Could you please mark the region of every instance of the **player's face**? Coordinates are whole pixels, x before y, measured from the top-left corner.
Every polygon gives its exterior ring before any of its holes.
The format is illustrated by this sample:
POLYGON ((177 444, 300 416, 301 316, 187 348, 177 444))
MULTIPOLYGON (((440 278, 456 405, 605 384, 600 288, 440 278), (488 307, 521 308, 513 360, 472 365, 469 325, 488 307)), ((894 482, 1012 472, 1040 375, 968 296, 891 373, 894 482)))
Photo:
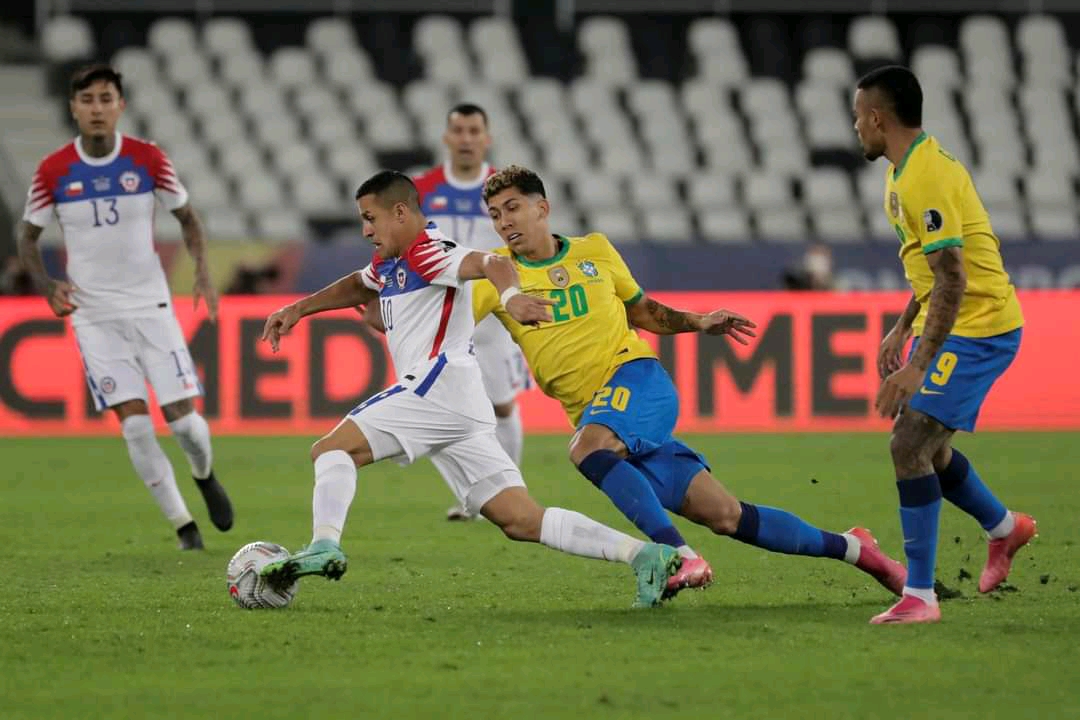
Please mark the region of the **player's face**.
POLYGON ((405 250, 412 238, 403 238, 402 233, 405 224, 406 212, 404 203, 397 203, 389 207, 385 206, 375 194, 367 194, 358 199, 357 203, 362 223, 362 234, 372 243, 380 257, 388 258, 398 257, 405 250))
POLYGON ((492 141, 489 134, 483 116, 478 113, 466 115, 459 113, 452 113, 449 117, 446 130, 443 137, 444 142, 450 154, 452 165, 459 167, 472 168, 481 165, 492 141))
POLYGON ((853 112, 855 120, 854 127, 866 158, 871 161, 878 160, 885 152, 885 139, 881 124, 882 116, 881 112, 873 106, 868 92, 862 89, 857 89, 855 94, 853 112))
POLYGON ((510 188, 491 197, 488 203, 488 211, 497 233, 516 255, 527 255, 540 247, 549 234, 547 220, 550 208, 547 200, 539 196, 527 196, 515 188, 510 188))
POLYGON ((100 80, 77 92, 70 102, 70 108, 81 134, 92 137, 103 137, 110 136, 114 133, 120 117, 125 107, 125 101, 114 84, 105 80, 100 80))

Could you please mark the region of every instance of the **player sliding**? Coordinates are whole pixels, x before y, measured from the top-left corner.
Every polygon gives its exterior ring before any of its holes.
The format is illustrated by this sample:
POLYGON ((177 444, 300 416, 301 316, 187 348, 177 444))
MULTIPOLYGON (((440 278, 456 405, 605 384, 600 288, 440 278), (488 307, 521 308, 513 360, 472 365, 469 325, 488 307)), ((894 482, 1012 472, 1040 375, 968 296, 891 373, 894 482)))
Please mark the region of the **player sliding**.
POLYGON ((1036 522, 1028 515, 1008 511, 986 486, 964 455, 950 446, 955 430, 973 431, 980 408, 993 383, 1010 366, 1020 344, 1023 315, 987 214, 965 167, 922 130, 922 91, 916 77, 906 68, 887 65, 861 78, 854 99, 855 129, 867 159, 888 158, 884 209, 900 241, 900 256, 914 293, 905 311, 881 344, 878 369, 884 379, 875 406, 884 417, 895 418, 890 446, 899 496, 909 575, 900 602, 871 620, 872 624, 933 622, 941 618, 933 587, 940 506, 943 497, 976 519, 989 535, 989 555, 979 580, 979 592, 990 592, 1008 576, 1013 555, 1036 534, 1036 522), (905 364, 900 355, 911 335, 917 336, 905 364))
POLYGON ((79 137, 42 160, 28 194, 19 240, 19 256, 57 317, 70 317, 96 411, 114 410, 133 466, 176 531, 181 549, 201 549, 204 542, 179 490, 172 465, 158 443, 147 405, 147 380, 152 385, 161 411, 187 458, 214 525, 223 532, 233 525, 233 510, 228 497, 213 473, 210 428, 191 400, 203 392, 172 306, 169 288, 152 240, 155 199, 179 221, 186 247, 195 261, 194 303, 204 298, 213 321, 218 305, 207 267, 205 230, 167 156, 155 144, 121 134, 115 129, 125 107, 121 75, 108 65, 93 65, 77 71, 71 81, 70 110, 79 127, 79 137), (67 254, 66 272, 71 282, 53 279, 46 273, 37 243, 42 231, 54 217, 60 225, 67 254))
POLYGON ((398 382, 360 404, 312 448, 315 476, 312 543, 286 560, 268 565, 262 573, 274 586, 289 586, 298 576, 319 575, 338 580, 348 567, 340 542, 348 511, 356 491, 357 469, 388 458, 407 463, 425 455, 457 471, 451 488, 471 512, 479 512, 512 539, 540 543, 571 554, 631 564, 638 579, 637 607, 658 605, 670 577, 682 563, 674 547, 642 542, 569 510, 540 507, 527 492, 519 470, 495 437, 495 418, 472 347, 473 321, 469 294, 460 291, 468 280, 488 278, 508 316, 526 325, 550 320, 549 302, 522 294, 513 264, 496 254, 459 247, 428 222, 420 209, 417 188, 406 175, 384 170, 363 183, 355 194, 365 234, 377 251, 370 265, 269 316, 262 334, 276 352, 281 338, 303 317, 327 310, 365 305, 378 299, 398 382))
POLYGON ((528 293, 551 300, 553 321, 530 326, 519 323, 498 303, 498 290, 488 283, 475 283, 474 310, 477 319, 494 312, 520 346, 542 391, 559 400, 576 431, 570 446, 570 459, 650 540, 679 548, 684 565, 669 583, 668 596, 685 587, 700 587, 712 581, 711 567, 688 547, 664 508, 722 534, 774 552, 847 560, 898 594, 903 584, 904 568, 881 552, 869 531, 858 527, 842 534, 823 531, 780 509, 739 502, 711 474, 702 456, 672 436, 678 414, 678 393, 650 347, 630 326, 661 334, 696 332, 728 336, 744 344, 755 324, 724 309, 706 315, 672 309, 646 296, 606 237, 598 233, 570 238, 551 234, 548 225, 549 206, 541 179, 530 170, 512 165, 488 179, 484 194, 494 226, 507 245, 497 252, 512 259, 528 293))

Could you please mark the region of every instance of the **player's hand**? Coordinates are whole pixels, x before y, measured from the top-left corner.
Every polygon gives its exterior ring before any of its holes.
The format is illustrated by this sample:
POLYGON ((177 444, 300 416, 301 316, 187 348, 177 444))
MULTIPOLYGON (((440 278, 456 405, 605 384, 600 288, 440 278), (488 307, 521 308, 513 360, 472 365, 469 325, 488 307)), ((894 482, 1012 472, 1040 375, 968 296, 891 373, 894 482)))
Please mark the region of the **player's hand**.
POLYGON ((911 336, 912 332, 910 327, 906 328, 894 327, 885 337, 880 346, 878 357, 878 368, 880 377, 885 378, 903 366, 903 360, 902 356, 903 350, 911 336))
POLYGON ((300 320, 301 316, 295 305, 287 305, 270 315, 265 324, 261 339, 270 343, 273 352, 278 352, 281 336, 288 334, 291 329, 300 320))
POLYGON ((740 344, 749 345, 748 337, 756 337, 756 334, 752 328, 757 328, 756 323, 743 316, 733 312, 721 309, 701 316, 699 322, 699 330, 710 335, 727 335, 740 344))
POLYGON ((552 322, 550 306, 554 305, 554 301, 525 294, 519 293, 510 298, 504 308, 514 320, 523 325, 535 325, 541 322, 552 322))
POLYGON ((211 321, 216 321, 218 305, 218 296, 215 288, 208 275, 204 273, 197 273, 193 290, 193 309, 197 310, 200 298, 204 299, 208 310, 209 317, 211 321))
POLYGON ((57 317, 64 317, 71 314, 77 308, 72 299, 72 294, 78 289, 73 283, 62 280, 50 280, 50 283, 46 298, 51 309, 57 317))
POLYGON ((925 370, 921 370, 910 364, 906 364, 886 377, 878 391, 875 403, 875 408, 882 417, 892 419, 914 394, 922 384, 925 376, 925 370))

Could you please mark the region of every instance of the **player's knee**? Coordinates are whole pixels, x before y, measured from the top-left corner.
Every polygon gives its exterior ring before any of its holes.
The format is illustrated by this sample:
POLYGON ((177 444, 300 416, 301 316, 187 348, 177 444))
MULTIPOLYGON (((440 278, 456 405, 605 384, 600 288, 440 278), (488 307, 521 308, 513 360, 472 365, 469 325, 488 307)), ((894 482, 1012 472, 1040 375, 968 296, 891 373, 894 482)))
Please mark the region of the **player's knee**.
POLYGON ((707 526, 716 534, 726 536, 734 535, 738 528, 741 517, 742 507, 738 500, 730 494, 725 494, 711 515, 707 526))
POLYGON ((162 413, 167 422, 174 422, 190 414, 195 411, 194 402, 189 397, 161 407, 162 413))
POLYGON ((497 404, 493 404, 494 415, 498 418, 505 418, 510 417, 513 415, 515 407, 515 403, 512 399, 510 402, 497 404))
POLYGON ((626 448, 616 435, 608 428, 597 425, 587 425, 576 433, 572 439, 569 448, 570 461, 580 469, 582 462, 590 456, 599 451, 610 451, 622 458, 625 454, 626 448))
POLYGON ((900 476, 906 476, 918 474, 930 465, 933 453, 927 449, 926 444, 917 436, 900 428, 895 428, 890 438, 890 452, 894 466, 900 476))

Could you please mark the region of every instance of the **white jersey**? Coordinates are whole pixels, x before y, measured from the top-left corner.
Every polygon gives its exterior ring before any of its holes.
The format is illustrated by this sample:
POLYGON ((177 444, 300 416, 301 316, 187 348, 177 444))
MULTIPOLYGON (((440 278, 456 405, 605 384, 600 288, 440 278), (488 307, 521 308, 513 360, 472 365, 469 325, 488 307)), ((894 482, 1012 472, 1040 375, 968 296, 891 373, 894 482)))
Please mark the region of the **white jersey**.
POLYGON ((399 385, 437 405, 474 419, 494 422, 493 411, 484 391, 479 368, 472 347, 473 321, 471 293, 465 292, 466 282, 458 278, 461 262, 472 250, 458 245, 440 232, 432 222, 400 257, 383 259, 377 255, 359 272, 364 286, 379 293, 381 315, 399 385))
POLYGON ((185 206, 189 197, 164 152, 152 143, 117 133, 115 148, 108 156, 97 158, 86 155, 78 138, 43 159, 35 175, 27 199, 23 220, 44 229, 55 216, 62 231, 67 257, 67 275, 77 288, 72 299, 77 308, 71 317, 75 325, 146 315, 170 305, 170 290, 153 242, 155 198, 169 211, 185 206))

